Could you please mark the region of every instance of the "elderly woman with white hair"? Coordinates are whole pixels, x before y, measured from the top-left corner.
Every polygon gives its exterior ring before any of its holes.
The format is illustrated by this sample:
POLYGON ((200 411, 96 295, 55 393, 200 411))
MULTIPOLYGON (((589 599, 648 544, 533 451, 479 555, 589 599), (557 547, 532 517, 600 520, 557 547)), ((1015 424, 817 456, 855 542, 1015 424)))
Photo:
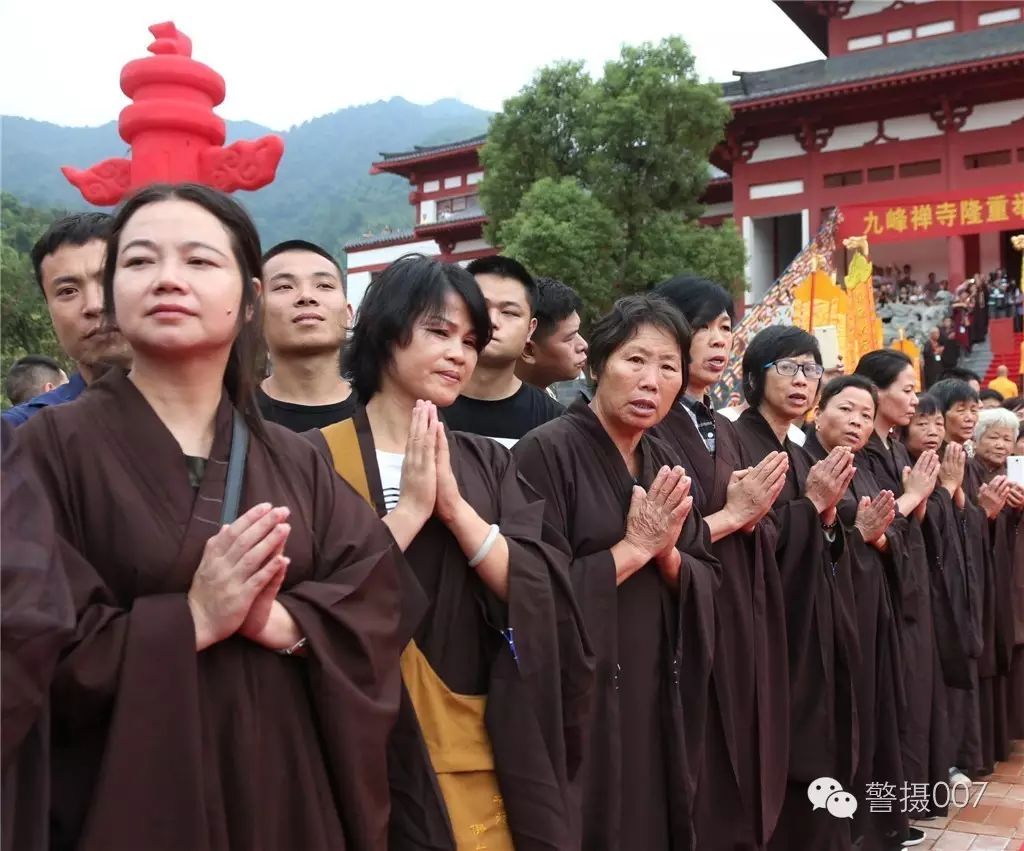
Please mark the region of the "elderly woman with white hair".
POLYGON ((1004 701, 1001 706, 997 688, 993 703, 997 752, 999 745, 1024 733, 1024 541, 1020 532, 1024 532, 1021 522, 1024 505, 1024 487, 1009 482, 1006 477, 1007 457, 1012 453, 1019 424, 1014 413, 1004 408, 981 410, 974 434, 975 456, 969 463, 980 479, 1006 495, 1002 509, 995 514, 989 513, 989 535, 994 571, 996 600, 1007 599, 1012 600, 1012 606, 996 606, 996 614, 1003 613, 994 626, 998 646, 1005 643, 998 638, 1002 634, 1011 639, 1003 652, 1009 657, 1009 672, 1003 683, 1005 688, 1004 701))

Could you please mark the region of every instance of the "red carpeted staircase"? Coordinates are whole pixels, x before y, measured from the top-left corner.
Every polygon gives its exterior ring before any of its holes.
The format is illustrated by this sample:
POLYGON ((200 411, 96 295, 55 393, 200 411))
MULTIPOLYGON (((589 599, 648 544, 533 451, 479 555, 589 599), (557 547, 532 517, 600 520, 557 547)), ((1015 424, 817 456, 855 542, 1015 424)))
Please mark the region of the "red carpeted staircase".
POLYGON ((992 359, 983 378, 982 387, 987 387, 989 382, 996 377, 997 369, 1000 365, 1006 365, 1009 370, 1009 378, 1015 381, 1019 378, 1021 363, 1021 346, 1024 339, 1024 334, 1018 333, 1013 335, 1013 344, 1009 349, 1001 347, 999 351, 993 348, 992 359))

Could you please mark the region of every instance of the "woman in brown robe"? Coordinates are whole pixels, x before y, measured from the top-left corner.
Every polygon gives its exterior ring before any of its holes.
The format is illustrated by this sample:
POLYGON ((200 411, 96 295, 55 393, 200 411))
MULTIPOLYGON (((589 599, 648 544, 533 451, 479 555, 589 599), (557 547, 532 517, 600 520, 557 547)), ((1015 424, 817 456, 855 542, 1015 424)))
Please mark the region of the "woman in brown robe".
MULTIPOLYGON (((921 525, 940 470, 937 453, 926 450, 912 466, 907 450, 895 437, 895 431, 909 425, 917 405, 916 368, 904 353, 884 348, 862 356, 854 372, 873 381, 878 389, 879 400, 873 433, 857 459, 868 467, 879 486, 896 494, 899 523, 905 533, 905 550, 894 571, 889 572, 898 619, 906 710, 902 717, 901 740, 904 773, 909 784, 928 784, 929 789, 949 780, 948 721, 945 690, 932 611, 931 574, 921 525)), ((941 814, 945 801, 930 805, 928 815, 941 814)))
POLYGON ((353 418, 308 435, 391 530, 411 565, 409 596, 426 600, 426 612, 402 658, 403 702, 388 754, 392 805, 389 851, 486 848, 531 851, 578 848, 580 824, 575 782, 581 758, 582 735, 592 679, 589 656, 563 553, 551 545, 541 500, 519 477, 508 450, 491 439, 446 430, 437 414, 459 396, 492 332, 487 307, 474 276, 457 266, 413 256, 393 262, 366 291, 343 365, 363 406, 353 418))
MULTIPOLYGON (((909 826, 909 809, 894 802, 887 807, 872 807, 868 784, 886 783, 900 791, 905 781, 900 746, 900 732, 905 700, 896 616, 887 577, 902 570, 907 553, 906 523, 896 518, 896 504, 893 492, 881 489, 866 465, 861 464, 839 504, 839 517, 847 533, 862 658, 856 685, 861 752, 853 791, 860 802, 854 821, 855 833, 863 837, 860 851, 885 851, 911 839, 924 839, 924 832, 909 826)), ((834 379, 823 389, 814 424, 804 448, 815 461, 826 459, 828 452, 840 445, 859 453, 872 434, 879 396, 873 382, 857 374, 834 379)))
POLYGON ((671 445, 694 480, 691 492, 710 535, 713 554, 727 567, 716 595, 715 651, 703 766, 696 801, 697 846, 740 851, 765 848, 774 830, 784 795, 789 748, 788 665, 782 588, 775 557, 776 529, 772 518, 765 519, 785 482, 789 456, 775 451, 754 465, 739 440, 732 422, 714 411, 708 394, 726 369, 732 345, 733 299, 721 286, 700 278, 677 277, 660 285, 655 291, 679 308, 694 332, 690 345, 685 393, 652 433, 671 445))
POLYGON ((50 729, 50 686, 59 657, 74 628, 74 611, 59 556, 52 511, 21 450, 14 442, 14 427, 5 420, 1 421, 2 459, 0 466, 0 579, 2 583, 0 624, 2 733, 2 809, 0 813, 0 847, 5 851, 44 851, 49 847, 50 729))
POLYGON ((970 571, 973 563, 968 559, 963 484, 967 456, 961 443, 945 442, 944 415, 937 399, 929 393, 918 395, 918 404, 911 422, 902 432, 901 440, 914 464, 926 450, 941 453, 938 483, 930 495, 922 527, 932 579, 933 618, 947 700, 950 770, 952 784, 971 782, 957 767, 980 766, 982 761, 977 666, 983 648, 982 607, 984 576, 970 571))
MULTIPOLYGON (((969 459, 966 465, 963 482, 964 500, 963 516, 969 575, 975 577, 980 589, 981 601, 982 651, 978 661, 978 685, 981 741, 981 765, 961 767, 975 779, 993 772, 996 761, 1008 756, 1008 744, 1006 710, 1006 678, 1010 669, 1014 637, 1011 587, 1012 579, 1006 562, 995 557, 999 519, 1009 493, 1008 482, 1001 476, 985 483, 982 467, 975 459, 969 459)), ((944 415, 946 440, 958 443, 971 450, 980 411, 979 395, 971 386, 957 379, 939 381, 929 392, 938 400, 944 415)))
POLYGON ((1006 489, 1006 502, 992 526, 992 551, 996 574, 1000 578, 1010 604, 1001 608, 1000 633, 1012 640, 1011 660, 1004 687, 1004 699, 998 726, 999 742, 996 748, 1001 755, 1009 752, 1009 740, 1019 734, 1024 707, 1024 590, 1024 531, 1021 526, 1024 503, 1024 488, 1007 480, 1001 484, 1007 472, 1006 460, 1013 450, 1019 425, 1015 414, 1003 408, 981 410, 974 437, 975 456, 973 460, 982 481, 1006 489))
POLYGON ((207 187, 186 185, 148 187, 129 199, 116 215, 104 275, 105 305, 136 353, 132 372, 111 371, 73 403, 45 410, 17 433, 54 511, 64 567, 77 615, 76 632, 56 671, 53 689, 53 848, 140 851, 300 849, 386 849, 388 806, 386 747, 399 702, 399 568, 404 561, 383 523, 336 476, 306 440, 260 419, 252 395, 251 364, 258 324, 260 249, 254 224, 236 201, 207 187))
POLYGON ((596 324, 590 338, 589 361, 598 382, 593 401, 577 400, 563 416, 536 429, 519 441, 513 452, 521 473, 546 500, 549 521, 564 538, 563 545, 572 558, 569 570, 596 654, 597 686, 583 769, 583 848, 589 851, 683 851, 714 846, 694 843, 693 796, 702 757, 714 636, 713 596, 721 574, 704 526, 689 494, 691 483, 669 447, 647 433, 672 407, 682 390, 689 333, 684 320, 668 302, 648 295, 621 298, 610 313, 596 324))
POLYGON ((774 452, 785 452, 790 459, 785 484, 773 506, 778 529, 776 552, 786 612, 790 700, 790 752, 785 798, 770 848, 785 851, 800 848, 841 851, 852 847, 849 820, 833 817, 825 808, 811 809, 807 791, 811 783, 824 777, 850 792, 858 756, 858 720, 854 690, 859 654, 850 564, 845 552, 845 535, 837 516, 837 504, 854 476, 852 452, 840 446, 815 465, 804 450, 788 441, 789 424, 802 420, 816 399, 823 370, 816 338, 797 328, 775 326, 762 330, 748 345, 743 360, 743 389, 748 405, 735 426, 750 459, 759 461, 774 452))

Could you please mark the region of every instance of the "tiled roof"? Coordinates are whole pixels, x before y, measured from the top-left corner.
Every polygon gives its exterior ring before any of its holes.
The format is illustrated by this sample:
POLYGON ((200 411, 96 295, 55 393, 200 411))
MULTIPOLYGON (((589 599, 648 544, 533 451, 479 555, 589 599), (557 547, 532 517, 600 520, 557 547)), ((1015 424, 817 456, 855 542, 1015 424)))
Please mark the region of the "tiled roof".
POLYGON ((996 26, 950 35, 922 39, 892 46, 861 50, 830 58, 787 67, 757 72, 736 72, 740 79, 722 83, 724 99, 734 105, 766 98, 920 71, 927 71, 974 61, 980 61, 1024 53, 1024 24, 996 26))
POLYGON ((430 234, 438 231, 442 231, 450 227, 458 226, 463 227, 469 224, 484 224, 489 220, 485 214, 478 213, 474 213, 470 215, 463 215, 457 214, 449 218, 432 223, 418 226, 415 230, 417 235, 430 234))
POLYGON ((389 231, 376 235, 364 237, 348 243, 344 246, 344 250, 348 251, 354 249, 383 246, 389 244, 398 243, 414 239, 415 235, 414 230, 410 228, 394 231, 389 231))
POLYGON ((440 153, 481 145, 486 141, 486 133, 466 139, 433 146, 414 146, 413 150, 401 152, 381 152, 380 157, 383 162, 430 156, 440 153))

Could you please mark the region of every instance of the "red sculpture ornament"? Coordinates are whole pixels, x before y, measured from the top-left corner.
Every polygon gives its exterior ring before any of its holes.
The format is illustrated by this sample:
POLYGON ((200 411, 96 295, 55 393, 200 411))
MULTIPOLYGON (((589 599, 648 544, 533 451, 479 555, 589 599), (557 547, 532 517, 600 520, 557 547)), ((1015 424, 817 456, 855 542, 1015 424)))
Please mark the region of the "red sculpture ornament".
POLYGON ((153 56, 131 61, 121 70, 121 89, 133 102, 121 111, 118 126, 120 135, 131 147, 130 158, 110 158, 84 170, 64 166, 61 171, 89 203, 99 206, 115 205, 134 189, 156 182, 199 182, 229 193, 238 189, 255 190, 272 182, 284 150, 283 139, 272 134, 253 141, 238 141, 224 148, 226 132, 225 123, 212 109, 224 101, 225 81, 216 71, 191 58, 192 41, 169 21, 148 28, 156 40, 147 48, 153 56))

